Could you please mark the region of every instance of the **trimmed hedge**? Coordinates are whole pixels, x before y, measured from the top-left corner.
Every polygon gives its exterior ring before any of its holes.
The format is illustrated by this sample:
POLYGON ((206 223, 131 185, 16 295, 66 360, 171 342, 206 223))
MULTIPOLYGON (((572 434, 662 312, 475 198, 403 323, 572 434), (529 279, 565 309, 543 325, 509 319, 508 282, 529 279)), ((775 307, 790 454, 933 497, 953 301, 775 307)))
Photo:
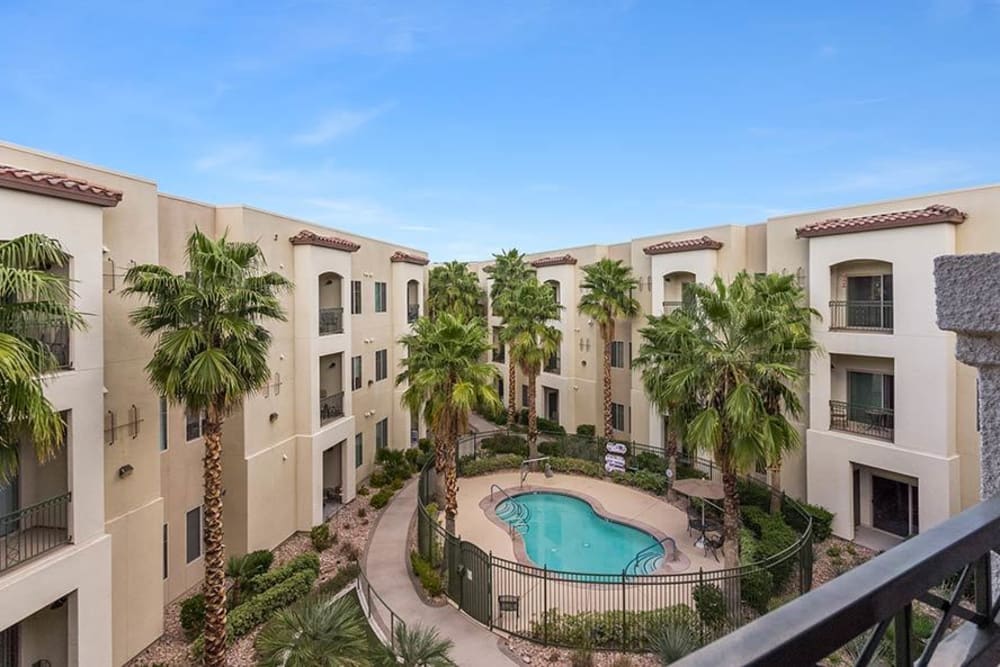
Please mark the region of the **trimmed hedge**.
POLYGON ((308 552, 297 556, 283 566, 257 576, 250 580, 248 584, 248 591, 254 596, 261 594, 303 571, 309 571, 313 573, 313 580, 318 575, 320 567, 318 555, 314 552, 308 552))
POLYGON ((723 625, 727 618, 727 614, 725 597, 721 589, 717 585, 705 583, 695 586, 692 593, 698 615, 702 623, 711 628, 717 628, 723 625))
MULTIPOLYGON (((784 551, 794 544, 798 538, 796 531, 786 524, 783 518, 769 514, 758 507, 751 506, 743 508, 742 513, 743 522, 755 535, 759 542, 757 548, 758 560, 763 560, 777 555, 784 551)), ((798 559, 791 556, 787 556, 779 562, 772 563, 767 567, 773 578, 774 589, 780 589, 784 584, 793 571, 798 559)))
MULTIPOLYGON (((835 515, 823 507, 799 501, 798 504, 800 508, 810 515, 813 521, 813 534, 815 542, 820 542, 829 538, 832 533, 832 521, 835 515)), ((790 501, 786 501, 782 509, 783 516, 786 522, 800 533, 805 530, 805 520, 795 508, 790 501)))
POLYGON ((575 431, 577 435, 591 437, 595 436, 596 430, 595 425, 591 424, 581 424, 577 426, 576 431, 575 431))
POLYGON ((506 469, 514 469, 518 468, 523 458, 515 454, 501 454, 495 456, 485 457, 473 460, 464 459, 460 461, 460 471, 463 476, 474 476, 506 469))
POLYGON ((385 507, 391 499, 394 493, 393 487, 385 487, 371 497, 370 504, 374 509, 381 509, 385 507))
MULTIPOLYGON (((565 435, 566 431, 563 426, 556 422, 540 416, 536 416, 538 431, 542 433, 565 435)), ((518 423, 525 426, 528 424, 528 408, 522 408, 518 415, 518 423)))
MULTIPOLYGON (((767 613, 774 590, 774 585, 772 573, 765 569, 758 569, 742 575, 740 586, 741 599, 752 609, 760 615, 767 613)), ((758 561, 760 557, 759 550, 759 542, 748 528, 742 528, 740 532, 740 559, 742 565, 748 565, 758 561)))
POLYGON ((598 463, 581 459, 571 458, 553 457, 548 460, 554 472, 586 475, 585 476, 600 478, 604 476, 605 472, 604 468, 598 463))
POLYGON ((310 532, 310 537, 313 547, 318 552, 322 552, 331 546, 332 542, 331 536, 328 524, 323 523, 313 527, 310 532))
POLYGON ((516 454, 523 457, 527 457, 529 453, 529 446, 525 439, 520 436, 512 435, 496 435, 482 440, 480 444, 482 448, 494 454, 516 454))
POLYGON ((585 646, 596 649, 605 648, 623 648, 627 644, 630 649, 647 646, 652 635, 660 628, 666 625, 678 625, 689 628, 696 634, 699 624, 698 615, 687 604, 678 604, 662 609, 647 611, 628 611, 623 615, 621 610, 567 614, 554 609, 544 612, 541 620, 531 621, 530 634, 537 640, 547 639, 550 644, 569 646, 585 646), (627 638, 624 632, 627 627, 627 638))
POLYGON ((444 588, 441 576, 437 569, 435 568, 414 549, 410 554, 411 565, 414 573, 417 576, 426 592, 432 597, 443 594, 444 588))
POLYGON ((661 495, 666 492, 668 485, 668 481, 665 475, 661 473, 659 474, 645 470, 639 470, 634 472, 619 473, 612 475, 612 480, 616 483, 637 488, 654 494, 661 495))

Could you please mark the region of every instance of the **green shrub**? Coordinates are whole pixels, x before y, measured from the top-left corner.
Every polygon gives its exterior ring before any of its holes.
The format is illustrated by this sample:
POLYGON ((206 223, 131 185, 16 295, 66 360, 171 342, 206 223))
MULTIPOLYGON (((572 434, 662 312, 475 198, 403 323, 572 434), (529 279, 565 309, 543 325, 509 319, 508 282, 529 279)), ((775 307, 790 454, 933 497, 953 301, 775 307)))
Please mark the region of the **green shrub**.
POLYGON ((500 455, 481 458, 473 460, 461 459, 459 465, 460 471, 463 476, 472 476, 484 474, 507 469, 517 469, 520 465, 522 458, 515 454, 500 454, 500 455))
POLYGON ((368 482, 373 487, 382 488, 386 486, 390 483, 390 479, 384 470, 375 468, 369 477, 368 482))
POLYGON ((605 473, 603 466, 596 462, 575 458, 569 458, 553 457, 549 461, 553 471, 562 473, 577 474, 599 478, 603 477, 605 473))
MULTIPOLYGON (((740 586, 741 599, 752 609, 761 615, 767 613, 774 592, 773 577, 767 569, 756 569, 742 574, 740 586)), ((741 565, 749 565, 758 561, 760 557, 759 550, 759 542, 748 528, 742 528, 740 532, 740 557, 741 565)))
POLYGON ((310 532, 310 536, 313 547, 316 551, 321 552, 325 550, 331 546, 331 536, 328 524, 323 523, 313 527, 310 532))
POLYGON ((359 518, 363 519, 367 516, 367 512, 366 508, 362 505, 357 508, 356 515, 359 518))
POLYGON ((494 454, 515 454, 523 457, 527 457, 529 453, 529 448, 527 442, 521 436, 513 435, 497 435, 483 439, 480 443, 482 448, 494 454))
POLYGON ((641 471, 647 471, 663 476, 667 468, 667 460, 654 452, 644 451, 633 457, 632 464, 641 471))
MULTIPOLYGON (((782 517, 772 515, 756 506, 744 507, 742 513, 744 523, 755 535, 759 540, 758 551, 758 561, 771 558, 783 552, 794 544, 798 538, 796 531, 786 524, 782 517)), ((793 556, 787 555, 778 562, 768 563, 768 570, 772 573, 774 589, 780 589, 791 574, 798 560, 793 556)))
POLYGON ((432 520, 436 520, 438 514, 440 510, 438 505, 434 502, 430 502, 424 507, 428 515, 432 520))
POLYGON ((304 571, 311 571, 314 576, 318 576, 320 566, 318 555, 312 551, 297 556, 284 565, 259 575, 250 580, 248 584, 248 591, 255 596, 289 579, 298 573, 304 571))
POLYGON ((662 665, 670 665, 693 652, 699 648, 699 642, 696 634, 689 625, 672 623, 667 623, 656 629, 650 639, 649 649, 660 661, 662 665))
POLYGON ((339 569, 332 578, 319 584, 316 591, 321 594, 334 594, 344 589, 351 581, 355 580, 358 576, 360 569, 356 562, 352 562, 339 569))
POLYGON ((711 628, 719 628, 725 622, 727 615, 725 599, 722 591, 716 586, 712 584, 701 584, 694 587, 692 594, 698 615, 703 624, 711 628))
POLYGON ((508 415, 506 410, 498 410, 488 417, 488 419, 495 424, 499 426, 505 426, 508 421, 508 415))
POLYGON ((820 506, 793 500, 786 499, 782 509, 783 517, 788 524, 801 534, 805 529, 805 520, 795 506, 807 513, 812 519, 814 541, 820 542, 829 538, 832 533, 832 522, 835 514, 820 506))
POLYGON ((553 434, 565 435, 566 431, 564 427, 557 422, 541 417, 537 417, 537 425, 539 432, 553 434))
POLYGON ((190 641, 202 633, 204 627, 205 613, 205 602, 203 594, 199 593, 189 597, 182 601, 180 608, 180 622, 186 638, 190 641))
POLYGON ((246 562, 244 574, 250 579, 269 570, 274 561, 274 555, 271 551, 264 549, 249 552, 245 556, 246 562))
POLYGON ((442 594, 444 589, 441 576, 437 569, 436 569, 415 550, 410 553, 411 565, 414 573, 429 596, 434 597, 442 594))
POLYGON ((404 481, 410 478, 414 471, 403 450, 395 450, 387 448, 377 449, 376 458, 376 462, 381 465, 387 478, 389 485, 395 480, 400 480, 404 481))
POLYGON ((596 432, 595 425, 591 424, 579 424, 576 429, 576 434, 582 436, 594 437, 596 432))
POLYGON ((419 438, 418 441, 418 449, 422 452, 426 454, 432 453, 433 446, 432 441, 427 438, 419 438))
POLYGON ((389 485, 387 488, 394 492, 399 490, 405 485, 405 480, 400 478, 395 478, 389 485))
POLYGON ((626 647, 631 649, 648 647, 655 633, 665 625, 672 624, 687 628, 693 632, 698 628, 698 617, 690 607, 683 603, 661 609, 646 611, 628 611, 623 615, 620 610, 601 612, 584 612, 576 614, 567 614, 554 609, 544 612, 541 617, 531 622, 530 629, 531 636, 537 640, 543 640, 547 636, 549 643, 568 646, 584 646, 594 649, 617 648, 626 647))
POLYGON ((826 555, 832 558, 839 558, 841 555, 841 549, 839 545, 833 545, 829 546, 826 550, 826 555))
POLYGON ((357 488, 356 493, 359 496, 366 496, 370 493, 368 486, 364 485, 357 488))
POLYGON ((760 509, 765 512, 769 512, 771 499, 771 492, 769 488, 761 484, 741 477, 737 482, 737 491, 741 507, 755 507, 760 509))
POLYGON ((707 474, 691 466, 679 463, 676 466, 676 479, 679 480, 684 479, 707 478, 707 474))
POLYGON ((371 497, 370 503, 371 507, 377 510, 384 508, 392 497, 394 493, 392 489, 387 487, 382 489, 371 497))
POLYGON ((404 453, 407 461, 411 468, 416 469, 422 467, 422 453, 419 449, 411 448, 404 451, 404 453))
POLYGON ((349 562, 356 562, 360 556, 360 550, 357 545, 350 541, 345 541, 341 547, 341 552, 349 562))
POLYGON ((612 475, 612 479, 617 483, 641 489, 661 496, 667 489, 668 481, 665 475, 655 473, 645 470, 639 470, 634 472, 619 473, 612 475))

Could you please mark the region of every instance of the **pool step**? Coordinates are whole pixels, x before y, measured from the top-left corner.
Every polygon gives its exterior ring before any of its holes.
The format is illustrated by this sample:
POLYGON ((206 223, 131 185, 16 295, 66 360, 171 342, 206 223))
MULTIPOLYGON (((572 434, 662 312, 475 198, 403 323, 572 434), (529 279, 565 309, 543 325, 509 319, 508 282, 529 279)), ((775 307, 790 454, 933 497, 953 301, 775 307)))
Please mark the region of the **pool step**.
POLYGON ((509 499, 503 503, 497 511, 497 516, 514 528, 523 535, 529 532, 529 526, 530 512, 527 507, 513 499, 509 499))

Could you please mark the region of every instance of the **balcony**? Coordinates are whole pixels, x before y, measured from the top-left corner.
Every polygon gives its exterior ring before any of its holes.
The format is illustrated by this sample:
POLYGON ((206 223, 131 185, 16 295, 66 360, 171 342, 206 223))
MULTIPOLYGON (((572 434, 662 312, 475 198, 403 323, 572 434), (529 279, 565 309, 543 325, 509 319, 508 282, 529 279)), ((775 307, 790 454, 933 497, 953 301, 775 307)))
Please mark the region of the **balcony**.
POLYGON ((344 392, 340 391, 320 398, 320 421, 322 426, 328 423, 344 416, 344 410, 343 406, 344 396, 344 392))
POLYGON ((662 301, 662 310, 664 315, 668 315, 678 309, 682 307, 683 302, 679 300, 671 300, 667 301, 662 301))
POLYGON ((501 346, 492 349, 492 358, 491 356, 493 362, 501 363, 505 363, 506 358, 505 355, 505 347, 501 346))
POLYGON ((54 326, 37 326, 29 327, 25 333, 29 337, 39 341, 48 349, 55 358, 58 370, 71 368, 70 355, 70 331, 68 326, 62 325, 54 326))
POLYGON ((556 374, 560 374, 561 370, 561 361, 559 355, 554 355, 546 361, 543 370, 547 373, 556 374))
POLYGON ((893 332, 893 301, 858 301, 850 300, 848 301, 831 301, 829 305, 831 315, 830 330, 855 330, 881 332, 893 332))
POLYGON ((319 310, 319 336, 343 333, 343 307, 334 307, 332 308, 323 308, 319 310))
POLYGON ((419 318, 420 314, 420 307, 418 303, 411 303, 407 305, 407 323, 413 323, 419 318))
POLYGON ((830 400, 830 430, 847 432, 892 442, 894 438, 894 409, 869 405, 853 404, 844 401, 830 400))
POLYGON ((68 526, 68 509, 72 494, 68 492, 61 495, 46 499, 25 508, 0 516, 0 573, 38 557, 71 541, 68 526))

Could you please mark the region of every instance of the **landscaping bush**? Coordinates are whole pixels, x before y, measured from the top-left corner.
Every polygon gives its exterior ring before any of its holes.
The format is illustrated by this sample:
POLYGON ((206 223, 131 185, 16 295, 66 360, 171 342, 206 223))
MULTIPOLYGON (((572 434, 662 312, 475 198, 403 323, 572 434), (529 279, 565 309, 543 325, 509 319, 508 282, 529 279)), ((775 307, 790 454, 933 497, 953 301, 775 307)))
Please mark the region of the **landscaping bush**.
POLYGON ((605 471, 602 465, 596 462, 575 458, 569 458, 553 457, 549 461, 553 471, 562 473, 579 474, 591 477, 599 478, 604 476, 605 471))
POLYGON ((805 529, 805 521, 800 512, 796 510, 795 505, 811 516, 812 520, 814 542, 820 542, 829 538, 832 533, 832 521, 835 515, 823 507, 803 502, 786 499, 782 509, 783 517, 788 524, 801 534, 805 529))
POLYGON ((387 487, 382 489, 371 497, 370 503, 371 507, 377 510, 384 508, 392 497, 394 492, 390 487, 387 487))
POLYGON ((482 448, 494 454, 516 454, 522 457, 527 457, 529 453, 529 448, 525 439, 520 436, 512 435, 496 435, 482 440, 480 444, 482 448))
MULTIPOLYGON (((770 558, 783 552, 795 543, 798 538, 796 531, 786 524, 782 517, 769 514, 758 507, 743 507, 742 516, 745 525, 752 530, 759 541, 757 549, 757 561, 770 558)), ((768 569, 772 575, 774 588, 779 591, 794 569, 798 559, 787 555, 779 561, 768 564, 768 569)))
POLYGON ((646 611, 628 611, 623 615, 620 610, 601 612, 584 612, 576 614, 567 614, 554 609, 544 612, 539 620, 531 621, 530 635, 539 641, 547 636, 549 643, 568 646, 585 646, 596 649, 625 647, 626 641, 629 649, 649 646, 655 633, 666 625, 678 625, 694 632, 698 626, 698 617, 690 607, 682 603, 662 609, 646 611), (624 632, 627 626, 627 638, 624 632))
POLYGON ((360 569, 356 562, 352 562, 339 569, 332 578, 319 584, 317 588, 317 593, 333 595, 344 589, 349 584, 358 577, 360 569))
POLYGON ((743 478, 737 480, 737 491, 741 507, 757 507, 765 512, 769 512, 770 508, 771 493, 769 488, 759 483, 753 482, 743 478))
POLYGON ((633 457, 633 465, 640 470, 664 475, 667 468, 667 460, 654 452, 644 451, 633 457))
MULTIPOLYGON (((757 569, 742 575, 740 587, 741 598, 748 606, 759 614, 764 615, 769 609, 769 604, 774 592, 773 577, 767 569, 757 569)), ((749 565, 758 561, 760 557, 759 550, 759 542, 748 528, 742 528, 740 532, 740 555, 741 565, 749 565)))
POLYGON ((707 474, 689 465, 678 462, 676 466, 676 480, 699 478, 707 478, 707 474))
POLYGON ((323 523, 313 527, 310 532, 310 536, 313 547, 318 552, 322 552, 331 546, 332 541, 328 524, 323 523))
POLYGON ((180 608, 180 622, 186 638, 189 642, 202 633, 204 627, 205 615, 205 602, 203 594, 199 593, 189 597, 182 601, 180 608))
POLYGON ((567 458, 577 458, 592 461, 603 462, 605 453, 604 446, 591 438, 578 436, 569 436, 539 444, 539 451, 546 455, 567 458))
POLYGON ((411 468, 416 469, 422 468, 423 460, 422 453, 419 449, 411 448, 404 451, 405 457, 411 468))
POLYGON ((346 540, 341 547, 341 552, 349 562, 356 562, 360 556, 360 550, 358 546, 352 542, 346 540))
POLYGON ((366 496, 370 493, 368 486, 364 485, 357 488, 356 493, 359 496, 366 496))
POLYGON ((289 579, 298 573, 304 571, 311 571, 317 577, 320 568, 318 555, 312 551, 297 556, 282 566, 259 575, 250 580, 248 584, 248 591, 255 596, 289 579))
POLYGON ((418 441, 418 449, 422 452, 426 454, 431 452, 433 448, 432 441, 428 438, 419 438, 418 441))
POLYGON ((660 661, 662 665, 670 665, 693 652, 699 648, 699 643, 696 633, 688 625, 667 623, 656 629, 651 637, 649 649, 660 661))
POLYGON ((537 425, 539 432, 552 434, 565 435, 566 431, 564 427, 557 422, 541 417, 537 417, 537 425))
POLYGON ((429 596, 434 597, 442 594, 444 589, 442 579, 440 573, 425 559, 414 549, 410 554, 411 565, 414 573, 429 596))
POLYGON ((692 594, 698 615, 703 624, 711 628, 718 628, 725 622, 727 615, 725 599, 722 591, 715 585, 706 583, 694 587, 692 594))
POLYGON ((372 487, 381 488, 387 486, 390 482, 389 476, 381 469, 375 468, 369 477, 368 482, 372 487))
POLYGON ((473 476, 508 469, 517 469, 522 461, 522 457, 515 454, 500 454, 500 455, 481 458, 472 460, 464 458, 459 462, 460 473, 464 476, 473 476))
POLYGON ((577 426, 576 431, 575 431, 577 435, 591 437, 595 436, 596 430, 595 425, 591 424, 581 424, 577 426))
POLYGON ((571 667, 594 667, 595 664, 592 650, 580 648, 573 651, 570 656, 570 663, 571 667))
POLYGON ((376 462, 381 465, 390 483, 396 480, 404 481, 410 478, 414 471, 403 450, 395 450, 387 448, 382 448, 377 451, 376 456, 376 462))
POLYGON ((633 472, 621 473, 612 475, 612 479, 617 483, 637 488, 660 495, 666 492, 668 481, 665 475, 655 473, 645 470, 640 470, 633 472))

